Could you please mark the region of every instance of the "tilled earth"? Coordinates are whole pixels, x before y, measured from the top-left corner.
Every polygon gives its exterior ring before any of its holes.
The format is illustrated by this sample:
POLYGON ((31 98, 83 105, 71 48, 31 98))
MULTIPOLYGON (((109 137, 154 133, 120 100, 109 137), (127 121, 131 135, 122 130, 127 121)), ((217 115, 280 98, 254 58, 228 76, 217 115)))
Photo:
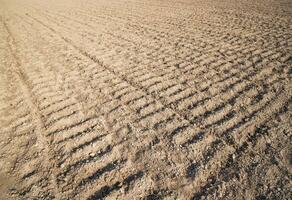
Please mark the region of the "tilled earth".
POLYGON ((291 85, 292 47, 292 2, 287 0, 70 0, 0 0, 0 199, 143 199, 147 200, 222 199, 253 199, 257 200, 274 199, 288 199, 292 196, 291 115, 292 89, 291 85))

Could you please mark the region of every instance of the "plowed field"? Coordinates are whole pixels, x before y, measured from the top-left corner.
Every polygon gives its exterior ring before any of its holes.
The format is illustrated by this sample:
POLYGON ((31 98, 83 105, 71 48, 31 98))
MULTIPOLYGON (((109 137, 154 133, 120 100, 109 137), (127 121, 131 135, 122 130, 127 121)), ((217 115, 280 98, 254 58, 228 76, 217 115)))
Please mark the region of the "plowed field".
POLYGON ((72 0, 0 0, 0 199, 88 199, 151 200, 224 199, 241 200, 290 199, 292 195, 292 174, 291 119, 292 87, 291 79, 292 65, 292 2, 288 0, 72 0))

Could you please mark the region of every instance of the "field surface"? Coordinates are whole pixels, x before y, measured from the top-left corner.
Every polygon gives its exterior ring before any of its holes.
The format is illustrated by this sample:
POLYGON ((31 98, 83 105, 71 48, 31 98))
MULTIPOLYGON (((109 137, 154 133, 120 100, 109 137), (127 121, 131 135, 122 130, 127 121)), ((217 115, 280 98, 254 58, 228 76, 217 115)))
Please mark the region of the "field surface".
POLYGON ((291 115, 292 89, 291 77, 292 67, 292 2, 288 0, 46 0, 0 0, 0 199, 85 199, 158 200, 217 199, 244 200, 289 199, 292 195, 291 115))

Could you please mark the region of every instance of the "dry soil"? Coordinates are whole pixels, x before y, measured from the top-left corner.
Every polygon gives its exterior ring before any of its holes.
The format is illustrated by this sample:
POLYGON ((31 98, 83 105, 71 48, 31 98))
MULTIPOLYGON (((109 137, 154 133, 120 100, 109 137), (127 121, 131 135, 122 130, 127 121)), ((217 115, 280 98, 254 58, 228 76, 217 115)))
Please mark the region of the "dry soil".
POLYGON ((290 199, 292 194, 291 116, 292 89, 291 85, 292 45, 292 0, 286 0, 46 0, 0 0, 0 199, 134 199, 155 200, 220 199, 241 200, 290 199))

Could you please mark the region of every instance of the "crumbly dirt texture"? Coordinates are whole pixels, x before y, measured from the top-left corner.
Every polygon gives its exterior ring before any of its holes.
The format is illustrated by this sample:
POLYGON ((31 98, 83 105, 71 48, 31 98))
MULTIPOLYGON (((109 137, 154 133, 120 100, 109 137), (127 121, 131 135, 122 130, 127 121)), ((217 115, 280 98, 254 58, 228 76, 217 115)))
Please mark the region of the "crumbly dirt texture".
POLYGON ((0 0, 0 199, 46 199, 71 200, 77 199, 160 200, 197 200, 201 199, 244 200, 290 199, 292 195, 291 117, 292 87, 291 79, 292 65, 292 0, 0 0))

